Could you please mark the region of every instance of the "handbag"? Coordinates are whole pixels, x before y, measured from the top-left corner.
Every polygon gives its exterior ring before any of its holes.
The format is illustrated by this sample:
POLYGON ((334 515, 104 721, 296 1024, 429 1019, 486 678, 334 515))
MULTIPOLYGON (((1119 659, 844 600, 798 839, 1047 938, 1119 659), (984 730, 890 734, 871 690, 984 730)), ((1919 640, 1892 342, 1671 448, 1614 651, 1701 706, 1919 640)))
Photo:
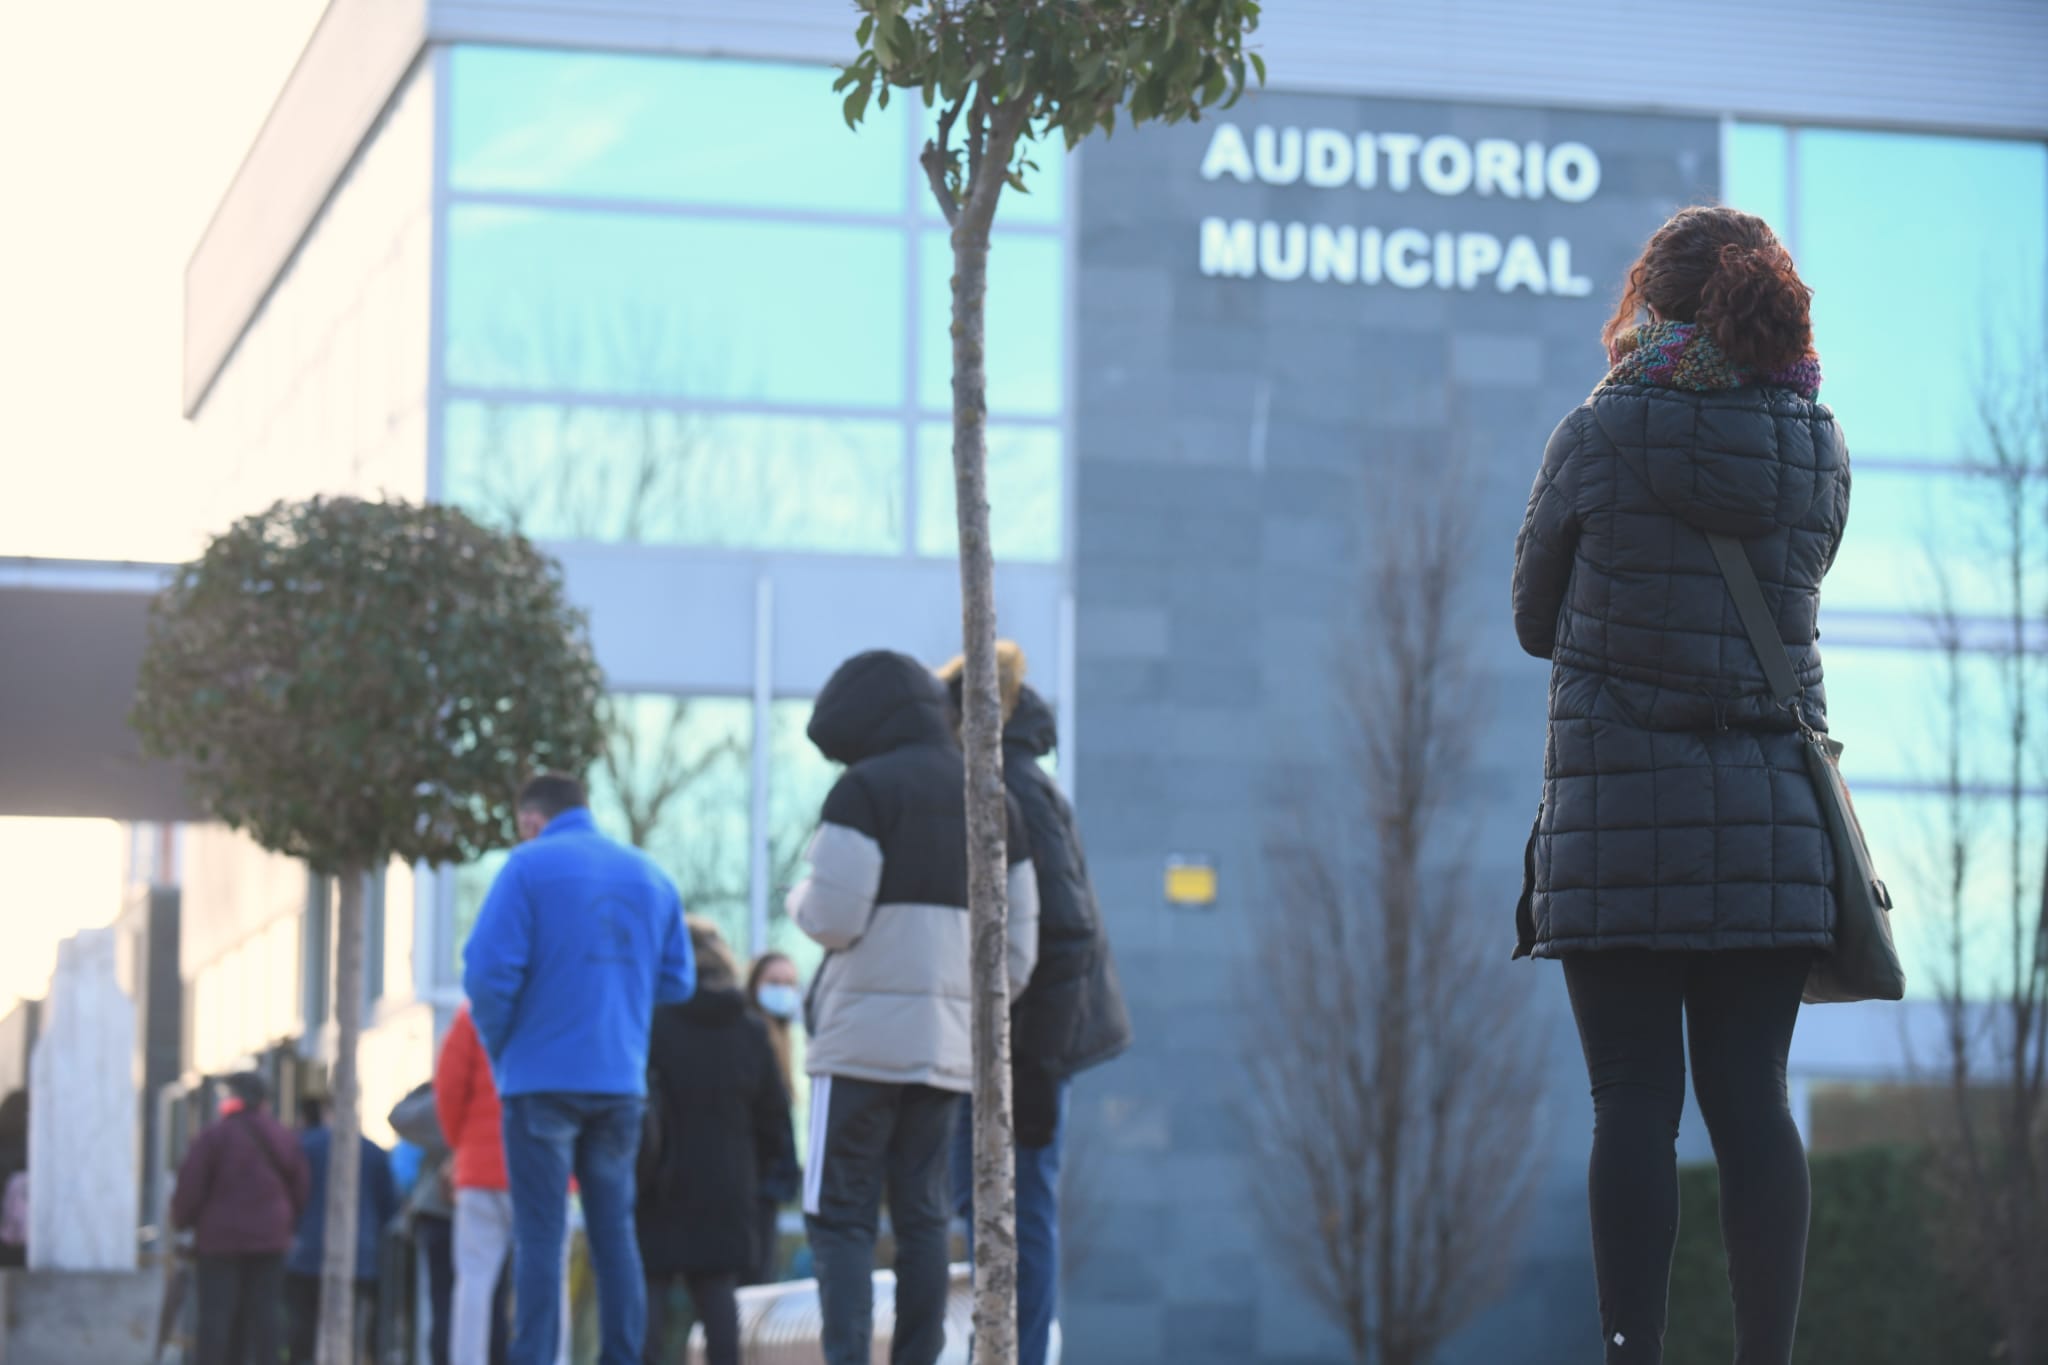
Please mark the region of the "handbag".
POLYGON ((1839 764, 1842 745, 1811 727, 1800 706, 1801 689, 1796 680, 1789 652, 1783 643, 1742 543, 1729 536, 1706 535, 1777 705, 1792 717, 1802 737, 1805 761, 1834 856, 1836 917, 1833 950, 1815 960, 1802 997, 1809 1004, 1902 999, 1905 979, 1889 920, 1893 902, 1886 884, 1878 877, 1839 764))

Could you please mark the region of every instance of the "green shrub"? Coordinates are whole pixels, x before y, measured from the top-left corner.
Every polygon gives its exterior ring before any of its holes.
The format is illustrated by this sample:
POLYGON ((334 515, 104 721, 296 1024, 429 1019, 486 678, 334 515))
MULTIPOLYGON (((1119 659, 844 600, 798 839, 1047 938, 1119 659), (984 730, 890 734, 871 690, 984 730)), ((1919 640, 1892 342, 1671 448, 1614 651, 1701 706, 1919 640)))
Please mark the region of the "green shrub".
MULTIPOLYGON (((1997 1331, 1976 1302, 1940 1268, 1933 1231, 1942 1212, 1929 1180, 1929 1158, 1913 1149, 1876 1148, 1812 1157, 1813 1212, 1795 1365, 1965 1365, 1992 1360, 1997 1331)), ((1681 1175, 1681 1226, 1673 1273, 1666 1365, 1727 1365, 1733 1357, 1733 1323, 1718 1214, 1718 1177, 1713 1166, 1686 1169, 1681 1175)))

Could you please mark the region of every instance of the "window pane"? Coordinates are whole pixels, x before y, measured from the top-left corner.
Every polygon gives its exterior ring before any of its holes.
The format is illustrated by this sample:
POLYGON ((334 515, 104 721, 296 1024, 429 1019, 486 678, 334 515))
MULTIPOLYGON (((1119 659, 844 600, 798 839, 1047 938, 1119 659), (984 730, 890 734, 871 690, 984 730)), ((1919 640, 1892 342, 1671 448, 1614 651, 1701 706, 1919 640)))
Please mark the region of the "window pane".
POLYGON ((459 206, 450 211, 447 368, 452 385, 755 402, 814 403, 891 409, 902 404, 905 265, 901 233, 890 229, 459 206))
MULTIPOLYGON (((991 248, 985 318, 989 409, 997 415, 1052 416, 1060 411, 1064 293, 1062 287, 1063 246, 1056 238, 996 234, 991 248)), ((920 405, 929 410, 951 411, 952 354, 950 341, 952 254, 947 233, 926 232, 920 245, 920 306, 923 318, 920 340, 920 405)))
POLYGON ((1729 163, 1723 167, 1723 199, 1728 205, 1762 217, 1781 234, 1789 233, 1788 166, 1789 136, 1784 126, 1738 123, 1732 125, 1725 147, 1729 163))
MULTIPOLYGON (((1843 770, 1852 780, 1936 784, 1945 782, 1957 732, 1948 701, 1952 675, 1949 659, 1938 650, 1836 646, 1824 648, 1830 730, 1845 746, 1843 770), (1915 717, 1914 724, 1900 724, 1900 717, 1915 717)), ((2007 726, 2008 668, 1999 657, 1975 650, 1958 656, 1955 675, 1961 694, 1961 778, 1969 786, 1993 786, 2009 781, 2012 750, 2007 726)), ((2029 660, 2026 686, 2034 690, 2042 679, 2039 662, 2029 660)), ((2037 765, 2027 763, 2029 786, 2041 781, 2037 765)))
POLYGON ((638 694, 616 694, 608 700, 610 741, 605 757, 591 775, 592 809, 602 829, 643 849, 675 879, 689 913, 713 919, 739 954, 745 955, 749 910, 752 702, 742 698, 684 698, 638 694))
MULTIPOLYGON (((2004 800, 1973 801, 1953 812, 1941 798, 1867 793, 1857 795, 1856 806, 1880 874, 1887 882, 1899 907, 1892 922, 1912 998, 1930 998, 1956 975, 1952 945, 1960 922, 1962 984, 1967 995, 1984 999, 2010 983, 2016 952, 2013 921, 2015 904, 2013 808, 2004 800), (1960 912, 1951 891, 1958 844, 1962 850, 1960 912)), ((2032 961, 2041 886, 2039 848, 2048 834, 2048 802, 2024 798, 2019 809, 2019 961, 2032 961)))
POLYGON ((659 410, 468 400, 448 404, 445 440, 445 495, 494 524, 518 529, 535 539, 760 548, 851 553, 899 553, 903 544, 903 436, 898 422, 669 412, 659 410))
POLYGON ((1823 397, 1842 414, 1851 450, 1927 458, 1968 458, 1978 444, 1976 405, 1986 375, 2039 354, 2043 336, 2043 241, 2048 239, 2048 146, 2035 142, 1977 140, 1829 130, 1802 130, 1797 136, 1798 242, 1802 273, 1815 290, 1816 338, 1827 376, 1823 397))
MULTIPOLYGON (((1014 562, 1056 562, 1062 554, 1063 478, 1060 435, 1055 429, 1040 427, 1004 427, 991 424, 987 430, 987 471, 993 551, 998 560, 1014 562)), ((917 553, 944 558, 958 553, 951 427, 941 423, 925 423, 919 430, 919 503, 917 553)))
POLYGON ((912 167, 904 129, 908 100, 870 111, 858 133, 845 127, 831 67, 464 46, 453 54, 451 181, 457 189, 514 191, 712 204, 900 215, 912 167))
POLYGON ((1968 613, 1996 612, 2007 599, 1996 554, 1995 492, 1988 481, 1961 475, 1934 475, 1860 466, 1855 471, 1848 526, 1837 559, 1822 588, 1823 611, 1853 609, 1915 614, 1935 611, 1942 603, 1942 586, 1934 567, 1938 564, 1956 609, 1968 613))

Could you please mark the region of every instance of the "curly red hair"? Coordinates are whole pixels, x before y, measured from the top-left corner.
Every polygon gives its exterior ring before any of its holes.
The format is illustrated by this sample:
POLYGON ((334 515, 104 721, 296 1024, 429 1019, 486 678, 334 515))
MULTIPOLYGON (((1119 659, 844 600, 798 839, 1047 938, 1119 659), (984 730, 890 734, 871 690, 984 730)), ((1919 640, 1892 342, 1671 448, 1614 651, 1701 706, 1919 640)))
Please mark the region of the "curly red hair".
POLYGON ((1663 320, 1699 324, 1731 362, 1759 373, 1779 373, 1814 353, 1810 309, 1812 290, 1800 278, 1790 255, 1768 225, 1757 216, 1724 206, 1684 208, 1653 235, 1629 272, 1618 306, 1602 332, 1611 355, 1619 338, 1633 326, 1646 308, 1663 320))

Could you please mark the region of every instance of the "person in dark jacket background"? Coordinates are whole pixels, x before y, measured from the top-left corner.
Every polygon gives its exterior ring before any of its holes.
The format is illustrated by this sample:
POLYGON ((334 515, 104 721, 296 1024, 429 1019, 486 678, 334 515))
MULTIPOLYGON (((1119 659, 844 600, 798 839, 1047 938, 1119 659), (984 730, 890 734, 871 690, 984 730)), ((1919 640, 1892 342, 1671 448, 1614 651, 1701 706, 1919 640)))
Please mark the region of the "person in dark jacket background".
MULTIPOLYGON (((27 1091, 16 1089, 0 1100, 0 1202, 18 1198, 25 1204, 29 1107, 27 1091)), ((0 1203, 0 1269, 24 1267, 27 1262, 25 1215, 19 1227, 9 1226, 19 1210, 0 1203)))
MULTIPOLYGON (((1117 1057, 1131 1046, 1131 1026, 1072 807, 1041 761, 1057 748, 1057 723, 1051 707, 1026 681, 1027 661, 1020 647, 1006 640, 998 645, 998 666, 1005 721, 1003 737, 1005 781, 1028 826, 1039 893, 1038 955, 1030 983, 1013 1007, 1011 1036, 1017 1167, 1019 1365, 1044 1365, 1057 1312, 1060 1271, 1059 1191, 1070 1083, 1076 1074, 1117 1057)), ((963 1106, 955 1137, 952 1165, 955 1209, 972 1224, 972 1106, 963 1106)), ((941 670, 958 722, 965 660, 958 658, 941 670)))
MULTIPOLYGON (((300 1215, 285 1269, 285 1293, 291 1325, 288 1356, 294 1365, 312 1365, 317 1341, 320 1289, 325 1249, 327 1179, 332 1140, 324 1102, 310 1098, 301 1101, 299 1144, 311 1176, 311 1196, 300 1215)), ((378 1287, 383 1232, 397 1215, 399 1200, 386 1151, 366 1137, 360 1137, 355 1286, 359 1314, 369 1311, 378 1287)))
POLYGON ((432 1080, 418 1086, 394 1107, 388 1119, 401 1140, 417 1149, 418 1164, 408 1188, 399 1177, 397 1152, 392 1155, 392 1170, 402 1198, 402 1212, 409 1224, 414 1244, 427 1269, 429 1322, 428 1365, 449 1365, 454 1277, 452 1222, 454 1214, 453 1155, 439 1122, 432 1080))
POLYGON ((294 1224, 312 1198, 310 1175, 298 1142, 268 1113, 269 1086, 260 1076, 249 1073, 229 1077, 219 1119, 196 1137, 180 1167, 170 1213, 173 1227, 195 1232, 197 1317, 195 1365, 276 1365, 279 1341, 278 1318, 283 1282, 284 1255, 293 1243, 294 1224))
MULTIPOLYGON (((922 663, 901 653, 875 650, 841 665, 818 696, 807 734, 823 755, 849 767, 828 794, 810 851, 810 874, 788 898, 792 920, 829 953, 813 978, 807 1009, 807 1068, 813 1079, 805 1208, 819 1285, 825 1365, 868 1365, 872 1344, 872 1271, 884 1185, 897 1241, 894 1365, 932 1365, 944 1348, 949 1209, 948 1151, 959 1097, 972 1089, 972 1004, 964 770, 943 685, 922 663)), ((1013 1000, 1031 978, 1037 952, 1037 891, 1027 831, 1015 799, 1008 799, 1008 978, 1013 1000)))
POLYGON ((652 1177, 639 1191, 637 1226, 650 1303, 645 1358, 652 1365, 673 1358, 666 1351, 664 1302, 669 1284, 682 1277, 705 1333, 707 1365, 739 1365, 737 1288, 760 1261, 756 1207, 763 1178, 795 1160, 790 1101, 766 1027, 747 1005, 730 948, 709 921, 689 921, 698 985, 692 1000, 655 1011, 650 1044, 651 1096, 659 1101, 660 1149, 646 1159, 652 1177))
MULTIPOLYGON (((747 982, 747 1000, 767 1030, 787 1095, 796 1095, 793 1063, 795 1022, 803 1006, 800 976, 794 961, 784 953, 772 951, 762 954, 754 963, 747 982)), ((793 1143, 785 1160, 762 1172, 761 1185, 756 1211, 758 1259, 741 1282, 743 1286, 774 1283, 781 1278, 780 1217, 782 1209, 801 1194, 802 1174, 793 1143)))
POLYGON ((1603 1336, 1609 1365, 1659 1362, 1678 1212, 1674 1141, 1683 1103, 1688 1033, 1695 1089, 1720 1165, 1722 1220, 1742 1358, 1746 1365, 1789 1362, 1804 1269, 1809 1195, 1806 1160, 1786 1095, 1786 1059, 1809 967, 1832 944, 1834 866, 1794 716, 1778 710, 1705 535, 1742 540, 1795 664, 1803 722, 1826 729, 1817 623, 1820 586, 1846 529, 1850 486, 1849 458, 1832 412, 1820 404, 1807 289, 1769 226, 1732 208, 1692 208, 1678 214, 1649 240, 1606 332, 1612 371, 1551 436, 1517 545, 1512 608, 1522 647, 1552 664, 1544 790, 1518 914, 1519 954, 1561 958, 1590 1073, 1595 1112, 1590 1197, 1603 1336))

